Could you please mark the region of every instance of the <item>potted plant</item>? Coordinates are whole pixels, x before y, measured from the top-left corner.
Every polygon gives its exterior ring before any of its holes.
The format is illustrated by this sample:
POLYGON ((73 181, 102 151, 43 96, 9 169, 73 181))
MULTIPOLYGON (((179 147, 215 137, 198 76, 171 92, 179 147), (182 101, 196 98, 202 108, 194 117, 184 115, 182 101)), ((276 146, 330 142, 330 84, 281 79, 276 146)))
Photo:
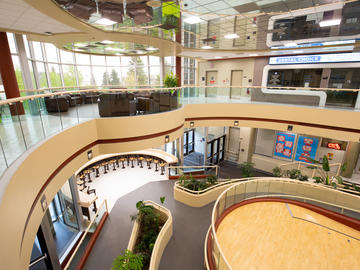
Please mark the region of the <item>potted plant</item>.
POLYGON ((143 268, 143 262, 142 264, 143 259, 141 255, 132 253, 130 250, 127 249, 113 261, 111 270, 142 270, 143 268))
POLYGON ((238 166, 241 170, 242 174, 242 178, 246 178, 255 176, 254 175, 253 170, 255 164, 251 162, 245 162, 243 163, 238 165, 238 166))

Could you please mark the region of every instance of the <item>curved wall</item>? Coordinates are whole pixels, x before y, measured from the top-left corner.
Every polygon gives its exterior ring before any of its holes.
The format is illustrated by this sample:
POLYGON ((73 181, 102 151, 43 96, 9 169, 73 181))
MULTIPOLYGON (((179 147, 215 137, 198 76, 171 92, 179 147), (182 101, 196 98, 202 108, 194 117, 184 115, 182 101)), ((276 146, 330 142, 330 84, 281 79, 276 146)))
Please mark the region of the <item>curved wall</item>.
POLYGON ((91 149, 94 156, 116 152, 134 151, 157 146, 164 144, 165 135, 170 135, 170 141, 182 136, 184 126, 189 127, 190 121, 195 121, 195 126, 233 126, 235 120, 239 120, 239 126, 257 127, 283 130, 287 129, 288 124, 294 124, 293 132, 354 141, 358 141, 360 136, 360 122, 356 121, 359 112, 288 106, 259 104, 191 104, 174 111, 150 115, 126 117, 94 119, 66 130, 46 140, 30 149, 15 162, 5 173, 0 181, 0 216, 4 222, 0 222, 0 269, 27 269, 35 235, 44 213, 40 204, 40 199, 44 194, 49 204, 56 193, 72 174, 87 161, 87 151, 91 149))

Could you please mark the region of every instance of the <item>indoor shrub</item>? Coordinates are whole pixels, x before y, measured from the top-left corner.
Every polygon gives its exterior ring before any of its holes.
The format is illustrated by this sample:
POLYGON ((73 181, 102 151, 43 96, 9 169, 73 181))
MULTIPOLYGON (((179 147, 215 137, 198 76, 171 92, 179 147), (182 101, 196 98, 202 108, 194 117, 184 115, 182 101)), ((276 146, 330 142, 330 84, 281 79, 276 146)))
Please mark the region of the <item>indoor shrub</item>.
POLYGON ((114 259, 111 270, 142 270, 143 268, 143 262, 142 264, 143 259, 141 255, 132 253, 131 251, 126 249, 123 253, 114 259))
POLYGON ((255 164, 251 162, 245 162, 243 163, 238 165, 238 166, 241 170, 242 174, 242 178, 246 178, 255 176, 254 175, 253 170, 253 168, 255 164))
POLYGON ((277 177, 281 177, 282 175, 282 171, 280 167, 277 166, 273 168, 272 171, 274 176, 277 177))

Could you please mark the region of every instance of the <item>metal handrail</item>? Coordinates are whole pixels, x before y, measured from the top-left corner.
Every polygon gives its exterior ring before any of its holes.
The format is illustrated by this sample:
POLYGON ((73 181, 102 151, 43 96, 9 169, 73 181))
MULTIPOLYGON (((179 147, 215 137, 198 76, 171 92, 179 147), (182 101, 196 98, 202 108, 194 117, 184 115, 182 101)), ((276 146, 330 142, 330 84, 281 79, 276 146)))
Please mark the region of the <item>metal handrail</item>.
MULTIPOLYGON (((316 169, 318 169, 322 170, 322 166, 317 164, 312 164, 300 161, 296 161, 292 162, 281 164, 278 166, 281 168, 285 166, 296 165, 296 164, 298 165, 297 169, 300 170, 301 166, 302 165, 307 166, 316 167, 316 169)), ((338 166, 335 176, 338 176, 340 174, 340 170, 342 165, 341 163, 331 163, 333 164, 329 164, 329 166, 330 168, 336 166, 338 166)), ((314 176, 316 170, 313 170, 312 177, 314 176)))
POLYGON ((210 86, 190 85, 186 85, 179 87, 168 88, 164 87, 160 88, 153 88, 154 86, 149 87, 145 88, 123 88, 125 87, 120 85, 110 86, 106 85, 105 87, 112 87, 111 89, 98 89, 98 87, 103 87, 105 86, 69 86, 48 88, 36 89, 29 89, 21 90, 21 92, 36 92, 55 91, 63 89, 72 89, 77 88, 77 90, 68 90, 57 92, 42 94, 32 95, 20 97, 15 98, 7 99, 0 101, 0 105, 24 101, 27 100, 31 100, 35 98, 40 98, 48 96, 54 96, 67 94, 72 93, 97 92, 105 91, 108 92, 124 92, 147 91, 178 90, 191 87, 194 88, 247 88, 260 89, 264 88, 271 89, 279 89, 300 90, 323 91, 338 91, 359 92, 360 89, 355 89, 323 88, 297 87, 286 87, 262 86, 240 85, 230 86, 216 85, 210 86), (120 88, 113 88, 118 87, 120 88))
POLYGON ((196 165, 192 166, 169 166, 168 169, 168 175, 170 175, 170 170, 172 169, 176 169, 174 170, 185 168, 183 169, 190 168, 200 168, 198 169, 204 168, 202 169, 211 168, 215 168, 215 175, 218 175, 219 167, 219 165, 215 165, 199 166, 196 165))

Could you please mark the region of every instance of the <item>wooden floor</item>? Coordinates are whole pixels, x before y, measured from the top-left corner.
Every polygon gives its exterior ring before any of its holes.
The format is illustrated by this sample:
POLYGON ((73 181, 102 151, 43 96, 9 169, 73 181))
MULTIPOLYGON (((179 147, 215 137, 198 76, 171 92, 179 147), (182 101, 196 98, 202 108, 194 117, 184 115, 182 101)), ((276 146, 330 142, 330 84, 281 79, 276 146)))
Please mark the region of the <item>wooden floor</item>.
POLYGON ((294 205, 277 202, 258 202, 239 207, 226 216, 218 227, 217 234, 220 246, 233 270, 242 269, 307 269, 335 269, 360 269, 360 241, 353 238, 360 239, 360 232, 307 209, 294 205), (299 217, 313 222, 301 220, 294 217, 299 217), (287 206, 289 207, 293 215, 292 217, 287 206), (342 234, 334 231, 334 230, 344 233, 342 234), (317 225, 312 222, 323 225, 317 225))

